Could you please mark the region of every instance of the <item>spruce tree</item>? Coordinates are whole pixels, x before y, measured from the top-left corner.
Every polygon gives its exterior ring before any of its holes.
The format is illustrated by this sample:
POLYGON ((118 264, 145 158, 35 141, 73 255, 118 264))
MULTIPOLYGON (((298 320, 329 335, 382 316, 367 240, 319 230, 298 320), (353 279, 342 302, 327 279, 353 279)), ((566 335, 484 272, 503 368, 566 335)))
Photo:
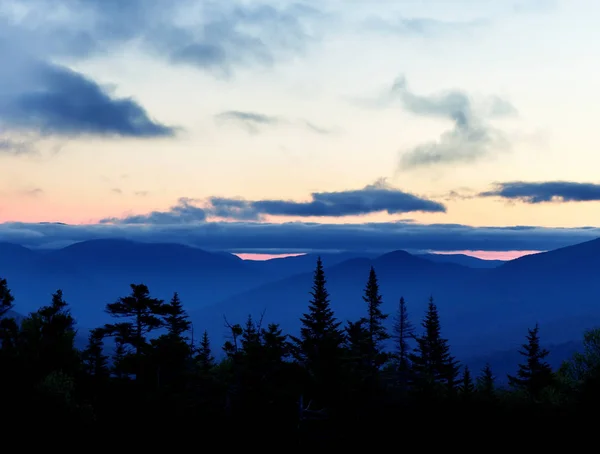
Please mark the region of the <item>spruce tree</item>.
POLYGON ((551 367, 545 360, 550 351, 540 347, 539 328, 537 323, 533 329, 528 329, 527 342, 522 345, 523 349, 518 352, 526 359, 524 363, 519 364, 518 370, 515 376, 508 375, 509 385, 514 388, 525 391, 531 399, 538 400, 542 391, 553 383, 554 376, 551 367))
POLYGON ((90 331, 88 339, 88 344, 82 353, 82 358, 85 372, 89 375, 94 377, 97 379, 106 378, 110 375, 108 365, 108 357, 104 353, 104 339, 105 333, 103 329, 97 328, 90 331))
POLYGON ((59 371, 72 377, 79 367, 79 354, 75 348, 74 343, 76 332, 74 319, 71 315, 61 290, 57 290, 52 296, 52 303, 39 309, 24 319, 19 334, 19 344, 20 352, 32 379, 40 379, 53 372, 59 371))
POLYGON ((491 400, 495 399, 496 395, 495 376, 494 376, 490 365, 486 364, 482 370, 480 375, 477 379, 477 391, 479 395, 483 398, 487 400, 491 400))
POLYGON ((414 327, 409 318, 405 300, 401 296, 399 303, 397 315, 396 315, 393 328, 393 338, 396 345, 395 352, 396 364, 399 380, 403 383, 406 381, 408 372, 410 368, 409 355, 410 351, 408 341, 414 339, 414 327))
POLYGON ((175 292, 169 304, 165 306, 166 317, 164 319, 164 324, 168 331, 169 336, 180 341, 185 341, 188 339, 185 335, 190 329, 191 323, 187 314, 183 307, 182 303, 177 292, 175 292))
POLYGON ((212 354, 208 333, 205 329, 197 352, 196 361, 202 373, 208 373, 215 365, 215 359, 212 354))
POLYGON ((0 318, 13 308, 14 298, 8 286, 7 280, 3 278, 0 278, 0 318))
POLYGON ((311 378, 312 390, 316 400, 327 401, 339 388, 339 382, 341 373, 344 335, 330 305, 329 294, 326 288, 326 280, 321 258, 319 256, 314 274, 314 280, 311 293, 312 298, 309 303, 308 312, 302 316, 301 323, 300 336, 291 338, 294 344, 294 352, 297 359, 306 370, 311 378))
POLYGON ((377 371, 381 365, 385 363, 387 356, 384 352, 383 348, 383 343, 390 337, 383 324, 388 316, 381 311, 382 299, 379 290, 379 286, 375 270, 371 267, 368 280, 364 292, 363 301, 367 303, 367 316, 366 321, 368 333, 368 362, 373 372, 377 371))
POLYGON ((469 367, 465 365, 464 367, 463 374, 460 387, 460 393, 462 398, 466 400, 471 399, 475 391, 475 387, 470 371, 469 367))
POLYGON ((436 305, 431 297, 429 301, 427 312, 422 324, 425 332, 416 338, 417 345, 414 351, 408 356, 411 362, 414 379, 414 384, 418 390, 427 394, 435 393, 436 389, 441 391, 444 387, 446 391, 452 393, 455 388, 459 371, 458 362, 451 354, 449 345, 447 340, 441 337, 441 326, 436 305))
POLYGON ((106 312, 113 317, 119 319, 123 318, 129 320, 115 324, 106 324, 104 328, 108 334, 120 336, 122 344, 132 346, 135 352, 135 369, 136 379, 140 379, 143 374, 143 355, 149 347, 145 335, 165 325, 164 318, 169 315, 170 308, 160 299, 152 298, 147 286, 143 284, 130 284, 132 292, 129 296, 119 298, 116 302, 107 304, 106 312))

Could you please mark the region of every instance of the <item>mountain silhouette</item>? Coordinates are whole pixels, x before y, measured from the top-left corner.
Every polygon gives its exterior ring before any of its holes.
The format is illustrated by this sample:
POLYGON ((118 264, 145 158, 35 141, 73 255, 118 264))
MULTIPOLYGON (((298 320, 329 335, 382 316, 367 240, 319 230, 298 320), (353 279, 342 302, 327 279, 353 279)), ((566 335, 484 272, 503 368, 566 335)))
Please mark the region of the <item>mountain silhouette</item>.
MULTIPOLYGON (((356 253, 322 254, 332 305, 340 321, 355 320, 366 313, 362 295, 371 265, 376 269, 384 301, 383 310, 393 316, 401 295, 406 299, 411 319, 418 326, 429 298, 433 296, 438 305, 444 333, 457 351, 472 356, 520 346, 528 328, 539 322, 545 341, 558 344, 580 339, 582 330, 600 324, 600 286, 596 278, 600 273, 600 239, 551 251, 526 256, 494 266, 464 259, 460 254, 449 257, 434 254, 416 255, 400 250, 382 254, 356 253)), ((130 283, 146 283, 155 297, 169 299, 177 290, 197 329, 207 328, 218 344, 226 335, 223 316, 233 323, 243 323, 248 315, 258 317, 265 310, 264 322, 278 322, 290 334, 298 330, 300 316, 307 310, 317 253, 262 261, 243 260, 229 253, 211 251, 175 244, 98 239, 77 243, 63 248, 45 251, 33 250, 10 243, 0 243, 0 276, 7 278, 16 300, 15 311, 25 314, 49 303, 52 292, 62 289, 82 330, 109 321, 103 310, 106 304, 128 294, 130 283)))
POLYGON ((492 260, 482 259, 464 254, 441 254, 429 253, 427 254, 418 254, 418 256, 432 261, 439 262, 454 263, 474 268, 495 268, 507 262, 503 260, 492 260))

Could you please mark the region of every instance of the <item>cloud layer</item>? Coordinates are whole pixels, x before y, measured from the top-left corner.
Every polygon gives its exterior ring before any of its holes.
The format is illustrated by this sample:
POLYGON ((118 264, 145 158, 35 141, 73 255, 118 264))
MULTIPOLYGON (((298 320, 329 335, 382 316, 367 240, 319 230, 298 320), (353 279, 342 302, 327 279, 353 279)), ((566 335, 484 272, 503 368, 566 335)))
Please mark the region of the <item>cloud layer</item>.
POLYGON ((395 214, 414 212, 446 212, 446 207, 441 203, 401 191, 388 185, 383 179, 361 189, 335 192, 311 193, 311 201, 303 202, 284 200, 262 200, 252 201, 211 196, 201 208, 192 204, 201 202, 185 198, 179 199, 178 204, 163 212, 154 212, 144 215, 135 215, 122 218, 110 218, 101 220, 101 223, 134 224, 182 224, 194 222, 204 222, 209 215, 221 218, 241 220, 261 220, 265 215, 301 217, 339 217, 384 212, 395 214))
POLYGON ((281 7, 240 2, 209 2, 198 0, 158 0, 150 2, 139 0, 57 0, 53 3, 42 0, 7 0, 0 5, 0 60, 11 63, 0 65, 0 152, 25 152, 30 148, 19 147, 13 135, 75 135, 86 134, 137 137, 172 136, 174 129, 157 121, 134 99, 114 97, 89 76, 71 70, 68 62, 85 60, 128 45, 135 45, 144 51, 169 63, 188 65, 220 75, 230 76, 236 67, 251 65, 271 65, 280 60, 303 52, 312 39, 322 14, 315 8, 294 4, 281 7))
POLYGON ((31 247, 59 247, 85 240, 103 238, 120 238, 151 242, 175 242, 207 249, 241 252, 271 252, 334 251, 339 250, 385 252, 397 249, 450 251, 465 250, 504 251, 521 250, 548 250, 594 239, 600 236, 600 229, 591 227, 573 228, 549 228, 529 226, 501 227, 475 227, 453 224, 438 224, 426 225, 410 223, 325 224, 309 223, 290 223, 280 224, 239 222, 221 223, 208 222, 195 224, 145 225, 85 225, 8 223, 0 224, 0 236, 3 240, 31 247))
POLYGON ((577 202, 600 201, 600 184, 563 181, 531 182, 524 182, 518 181, 514 182, 497 183, 495 190, 479 193, 483 197, 499 197, 504 199, 517 200, 531 204, 536 204, 548 202, 577 202))
MULTIPOLYGON (((111 97, 96 83, 83 75, 64 67, 38 61, 22 60, 18 72, 21 76, 19 81, 0 91, 0 122, 6 129, 29 132, 38 132, 42 135, 66 135, 70 136, 82 134, 107 135, 114 135, 132 137, 145 137, 168 136, 173 134, 173 129, 152 120, 144 108, 131 99, 117 98, 111 97)), ((0 74, 0 83, 2 73, 6 80, 8 71, 4 70, 0 74)))

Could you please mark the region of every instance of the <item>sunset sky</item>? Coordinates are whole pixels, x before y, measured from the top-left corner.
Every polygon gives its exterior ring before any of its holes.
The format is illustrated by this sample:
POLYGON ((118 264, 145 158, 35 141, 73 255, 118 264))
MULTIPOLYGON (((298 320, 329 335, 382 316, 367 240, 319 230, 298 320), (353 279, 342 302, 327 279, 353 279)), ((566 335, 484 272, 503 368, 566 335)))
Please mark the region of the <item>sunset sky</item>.
POLYGON ((0 4, 0 191, 0 239, 35 247, 59 246, 91 238, 120 237, 150 241, 174 241, 211 249, 273 254, 322 250, 473 250, 493 252, 545 250, 600 237, 600 137, 597 125, 600 114, 600 3, 596 0, 396 0, 219 1, 169 0, 3 0, 0 4))

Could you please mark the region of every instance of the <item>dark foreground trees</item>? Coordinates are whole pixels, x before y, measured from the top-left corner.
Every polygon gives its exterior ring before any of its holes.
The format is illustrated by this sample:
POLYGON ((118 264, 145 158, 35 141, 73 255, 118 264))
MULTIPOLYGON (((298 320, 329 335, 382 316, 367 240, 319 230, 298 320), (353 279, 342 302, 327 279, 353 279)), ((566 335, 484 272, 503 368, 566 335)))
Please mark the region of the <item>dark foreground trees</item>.
POLYGON ((561 422, 563 431, 585 409, 600 401, 600 332, 591 330, 585 334, 585 349, 554 374, 546 361, 547 351, 541 345, 538 326, 530 330, 522 350, 523 360, 507 388, 500 386, 489 364, 479 372, 458 364, 444 335, 437 306, 431 298, 419 330, 412 327, 406 301, 401 298, 392 332, 388 334, 376 272, 371 268, 363 296, 364 316, 346 322, 344 330, 331 307, 323 263, 317 260, 313 285, 298 337, 290 337, 275 323, 263 325, 262 317, 250 314, 245 321, 225 322, 231 337, 221 349, 212 345, 207 331, 195 342, 184 303, 175 292, 168 303, 153 296, 144 284, 131 284, 131 293, 105 306, 115 322, 89 331, 87 347, 79 352, 74 345, 76 325, 61 291, 54 292, 49 303, 19 322, 9 316, 15 301, 5 280, 0 280, 0 385, 3 411, 15 428, 25 421, 31 430, 71 431, 99 443, 98 433, 111 439, 114 448, 117 437, 128 436, 138 442, 155 440, 162 435, 173 440, 209 439, 219 433, 229 434, 221 442, 227 447, 249 446, 255 438, 265 445, 279 439, 278 449, 329 447, 385 446, 397 441, 400 429, 405 437, 422 430, 434 442, 449 439, 442 436, 454 420, 474 433, 507 439, 512 434, 522 436, 522 427, 550 427, 561 422))

